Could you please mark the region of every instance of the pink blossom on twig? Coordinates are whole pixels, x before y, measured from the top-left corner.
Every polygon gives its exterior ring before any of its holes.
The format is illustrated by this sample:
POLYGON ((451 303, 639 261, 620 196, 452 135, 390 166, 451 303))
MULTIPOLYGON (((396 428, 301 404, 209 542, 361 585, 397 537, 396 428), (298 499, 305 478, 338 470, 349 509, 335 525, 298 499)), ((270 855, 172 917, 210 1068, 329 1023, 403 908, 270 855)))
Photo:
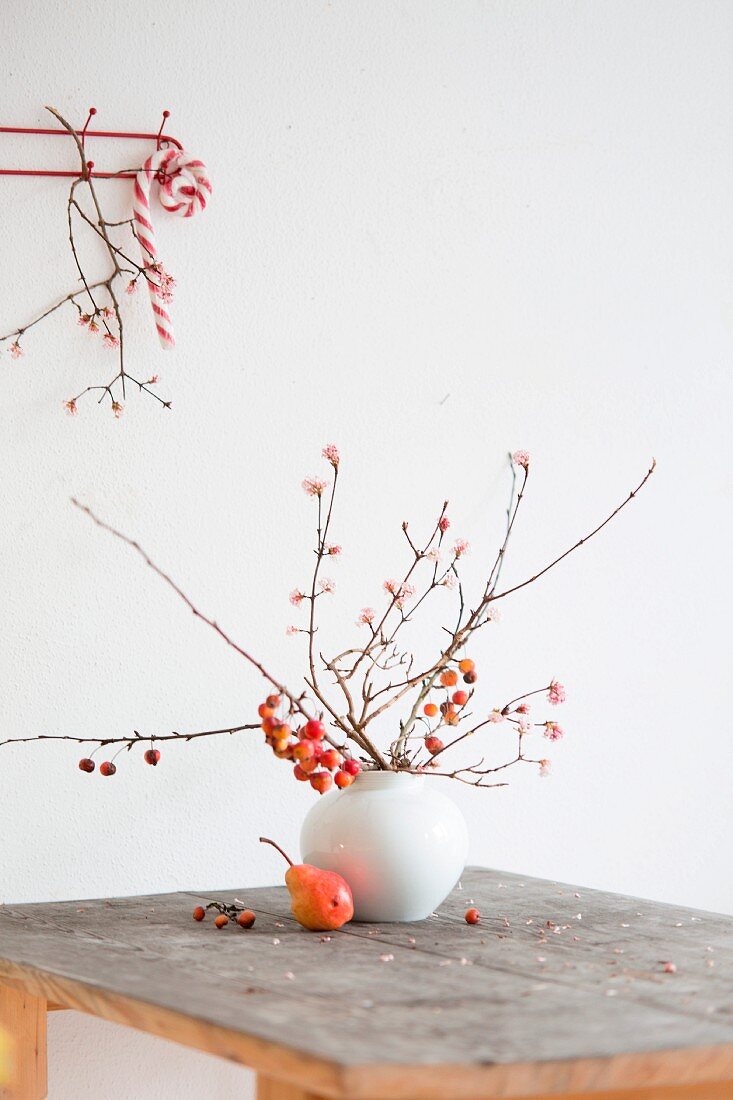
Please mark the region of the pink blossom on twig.
POLYGON ((559 740, 564 736, 564 732, 563 728, 553 721, 548 721, 544 723, 545 728, 544 731, 544 736, 553 741, 559 740))
POLYGON ((87 331, 92 334, 96 334, 99 330, 99 325, 97 321, 93 318, 91 318, 88 325, 87 331))
POLYGON ((375 609, 369 607, 361 608, 357 621, 357 625, 371 625, 375 617, 375 609))
POLYGON ((393 597, 395 605, 401 609, 406 601, 415 595, 416 589, 414 585, 408 583, 400 584, 393 579, 389 579, 384 582, 383 587, 386 592, 393 597))
POLYGON ((321 592, 326 594, 335 592, 336 584, 334 580, 330 578, 324 578, 320 580, 319 585, 321 592))
POLYGON ((137 282, 133 279, 128 282, 125 288, 125 293, 130 296, 134 295, 137 291, 137 282))
POLYGON ((292 636, 296 635, 300 632, 300 628, 294 625, 289 625, 286 629, 286 636, 292 636))
POLYGON ((111 407, 114 415, 116 419, 120 419, 122 417, 124 410, 124 406, 117 401, 113 401, 111 407))
POLYGON ((334 468, 338 467, 340 461, 340 457, 338 449, 335 444, 329 444, 323 447, 322 456, 329 461, 334 468))
POLYGON ((470 545, 468 541, 464 539, 460 539, 455 542, 453 549, 453 552, 456 557, 460 557, 468 552, 470 548, 470 545))
POLYGON ((90 315, 86 313, 80 313, 77 320, 77 324, 82 327, 86 327, 90 323, 91 319, 90 315))
POLYGON ((501 723, 505 717, 500 708, 494 708, 491 712, 488 717, 488 721, 491 723, 501 723))
POLYGON ((520 466, 527 470, 529 466, 530 456, 528 452, 524 450, 516 450, 512 456, 512 460, 515 464, 520 466))
POLYGON ((72 416, 76 416, 78 411, 77 404, 75 399, 71 399, 64 402, 63 406, 68 415, 72 416))
POLYGON ((297 588, 290 592, 289 599, 290 603, 294 606, 298 607, 302 602, 305 598, 305 594, 297 588))
POLYGON ((539 775, 543 778, 548 777, 551 773, 551 761, 548 759, 541 759, 539 762, 539 775))
POLYGON ((517 713, 525 715, 530 712, 530 705, 526 701, 517 706, 516 711, 517 713))
POLYGON ((433 548, 427 552, 425 556, 427 560, 436 565, 440 563, 441 559, 441 553, 437 548, 433 548))
POLYGON ((553 705, 558 705, 564 703, 566 699, 566 693, 565 688, 558 680, 553 680, 550 685, 548 692, 548 702, 553 705))
POLYGON ((338 557, 342 553, 342 549, 341 545, 337 544, 326 546, 325 553, 330 556, 334 557, 338 557))
POLYGON ((451 571, 446 574, 441 583, 443 586, 449 590, 455 589, 457 582, 456 574, 451 571))
POLYGON ((119 347, 119 339, 111 333, 106 333, 103 337, 102 342, 105 348, 112 349, 119 347))
POLYGON ((328 482, 322 479, 313 477, 315 478, 305 478, 302 483, 302 488, 309 496, 316 497, 320 497, 328 486, 328 482))
POLYGON ((447 515, 443 515, 439 520, 438 525, 439 530, 443 533, 447 531, 450 526, 450 520, 447 515))
POLYGON ((22 357, 24 353, 18 341, 17 340, 10 344, 9 351, 12 359, 17 360, 22 357))

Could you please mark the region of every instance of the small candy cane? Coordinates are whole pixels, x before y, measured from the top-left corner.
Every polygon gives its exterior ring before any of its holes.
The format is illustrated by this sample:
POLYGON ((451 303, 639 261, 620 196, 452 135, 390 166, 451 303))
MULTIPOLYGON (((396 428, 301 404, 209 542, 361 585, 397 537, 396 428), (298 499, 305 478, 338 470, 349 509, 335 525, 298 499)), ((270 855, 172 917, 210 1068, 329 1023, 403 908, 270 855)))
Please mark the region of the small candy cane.
MULTIPOLYGON (((149 157, 135 178, 133 212, 135 229, 141 245, 144 266, 157 264, 157 251, 150 209, 150 193, 153 181, 159 173, 163 176, 158 193, 159 201, 165 210, 183 217, 190 217, 198 210, 203 210, 212 189, 203 162, 180 150, 169 148, 159 150, 149 157)), ((162 346, 165 350, 175 345, 170 318, 164 305, 167 295, 163 283, 155 284, 156 273, 154 269, 147 281, 156 326, 162 346)))

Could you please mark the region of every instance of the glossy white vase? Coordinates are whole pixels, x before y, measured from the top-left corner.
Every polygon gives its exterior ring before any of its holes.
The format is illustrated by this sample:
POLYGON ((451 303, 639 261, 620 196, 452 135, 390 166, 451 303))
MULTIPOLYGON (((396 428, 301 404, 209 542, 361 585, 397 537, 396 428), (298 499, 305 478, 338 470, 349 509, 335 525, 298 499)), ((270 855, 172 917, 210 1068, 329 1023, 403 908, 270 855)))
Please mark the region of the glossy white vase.
POLYGON ((382 771, 361 773, 351 786, 342 791, 336 790, 320 798, 307 814, 301 832, 302 861, 343 875, 353 891, 356 920, 371 922, 423 920, 439 906, 454 887, 464 868, 468 850, 468 835, 465 821, 457 806, 439 790, 433 778, 408 774, 382 771))

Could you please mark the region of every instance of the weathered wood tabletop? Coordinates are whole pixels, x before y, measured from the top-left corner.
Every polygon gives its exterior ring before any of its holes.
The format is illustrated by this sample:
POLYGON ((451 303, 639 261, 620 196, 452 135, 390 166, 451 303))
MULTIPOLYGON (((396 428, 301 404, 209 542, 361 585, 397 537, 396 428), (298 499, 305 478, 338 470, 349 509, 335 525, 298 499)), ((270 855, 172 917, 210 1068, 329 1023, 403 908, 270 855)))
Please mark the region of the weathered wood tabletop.
POLYGON ((45 1009, 71 1007, 252 1066, 259 1074, 259 1100, 347 1097, 356 1100, 609 1095, 657 1098, 694 1097, 709 1100, 733 1096, 733 918, 487 870, 467 869, 459 887, 431 919, 415 925, 352 925, 332 934, 308 933, 293 921, 284 887, 0 907, 0 1024, 16 1036, 18 1087, 14 1095, 33 1100, 45 1095, 45 1009), (192 921, 192 910, 198 899, 244 900, 259 914, 251 931, 192 921), (482 924, 468 927, 462 916, 472 901, 482 911, 482 924))

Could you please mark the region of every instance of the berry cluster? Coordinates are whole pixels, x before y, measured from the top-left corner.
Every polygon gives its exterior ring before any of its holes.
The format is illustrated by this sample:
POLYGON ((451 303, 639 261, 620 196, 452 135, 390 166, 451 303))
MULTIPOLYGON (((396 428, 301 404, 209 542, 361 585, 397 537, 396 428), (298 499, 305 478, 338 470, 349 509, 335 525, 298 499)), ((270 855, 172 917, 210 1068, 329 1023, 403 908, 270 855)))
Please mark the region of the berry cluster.
POLYGON ((193 919, 199 923, 205 919, 207 911, 213 909, 218 913, 214 921, 215 927, 220 930, 231 922, 244 929, 249 929, 255 924, 256 914, 250 909, 236 904, 230 905, 215 901, 203 906, 199 905, 193 911, 193 919))
POLYGON ((278 695, 271 695, 257 708, 266 740, 276 757, 294 762, 293 773, 297 780, 308 783, 321 794, 326 793, 334 784, 341 789, 348 787, 361 770, 361 762, 351 757, 345 757, 338 748, 323 743, 327 736, 325 724, 319 719, 306 720, 299 728, 294 730, 288 719, 292 719, 292 708, 283 716, 281 712, 283 708, 282 697, 278 695))
MULTIPOLYGON (((161 756, 160 751, 152 747, 144 752, 144 761, 151 766, 157 766, 161 756)), ((81 771, 88 773, 93 773, 96 768, 96 764, 92 757, 94 754, 79 760, 78 766, 81 771)), ((116 774, 117 768, 113 760, 102 762, 99 767, 99 771, 101 775, 107 777, 116 774)), ((121 748, 115 756, 119 755, 121 748)))
POLYGON ((470 686, 476 683, 478 677, 473 659, 465 658, 457 662, 457 668, 445 668, 439 675, 439 687, 445 690, 445 699, 439 704, 430 701, 423 706, 423 714, 428 720, 440 716, 436 725, 430 728, 424 739, 425 747, 432 757, 443 751, 446 746, 436 732, 443 726, 457 726, 461 720, 464 709, 470 700, 473 692, 462 689, 452 690, 458 684, 459 672, 462 676, 463 682, 470 686))

